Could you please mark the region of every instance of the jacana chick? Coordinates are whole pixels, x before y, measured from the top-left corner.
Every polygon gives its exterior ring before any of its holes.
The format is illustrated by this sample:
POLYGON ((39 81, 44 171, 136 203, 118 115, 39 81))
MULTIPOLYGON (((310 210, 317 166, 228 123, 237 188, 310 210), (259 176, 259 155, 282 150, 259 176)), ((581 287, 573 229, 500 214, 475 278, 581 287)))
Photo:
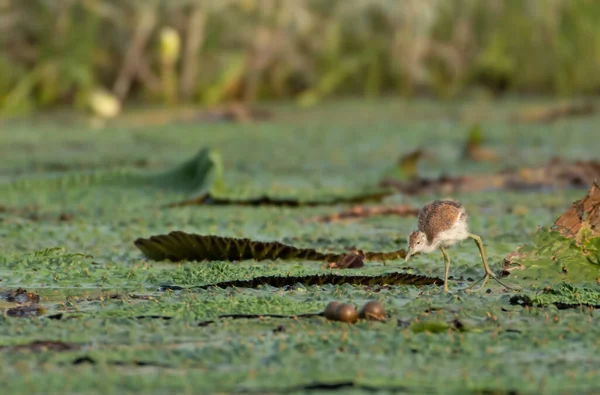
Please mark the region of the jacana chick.
POLYGON ((409 250, 406 256, 406 262, 413 255, 419 252, 427 254, 432 252, 439 248, 444 256, 445 264, 444 292, 448 292, 448 280, 450 259, 445 248, 468 238, 473 239, 477 246, 485 269, 485 276, 468 287, 468 290, 478 283, 482 282, 480 289, 484 287, 490 277, 502 285, 512 290, 512 288, 501 282, 490 269, 486 257, 482 241, 480 237, 469 232, 468 225, 468 216, 462 204, 454 200, 448 199, 434 201, 424 206, 420 211, 418 218, 418 230, 411 233, 408 239, 409 250))

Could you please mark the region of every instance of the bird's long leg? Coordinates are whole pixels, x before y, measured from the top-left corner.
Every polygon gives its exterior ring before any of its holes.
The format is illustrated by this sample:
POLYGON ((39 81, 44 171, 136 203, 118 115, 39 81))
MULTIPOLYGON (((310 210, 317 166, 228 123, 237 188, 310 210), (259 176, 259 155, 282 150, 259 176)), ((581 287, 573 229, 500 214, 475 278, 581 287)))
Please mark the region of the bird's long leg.
POLYGON ((482 283, 478 290, 481 290, 485 285, 490 277, 492 278, 501 285, 507 288, 511 289, 515 289, 505 284, 497 278, 497 276, 491 271, 487 262, 485 251, 483 245, 482 239, 478 236, 473 234, 469 234, 469 238, 473 239, 477 246, 484 266, 485 272, 484 277, 472 284, 466 289, 470 289, 480 282, 482 283))
POLYGON ((449 289, 448 288, 448 280, 450 263, 450 259, 443 245, 440 245, 440 249, 444 257, 445 263, 445 273, 444 284, 443 289, 444 293, 447 293, 449 289))

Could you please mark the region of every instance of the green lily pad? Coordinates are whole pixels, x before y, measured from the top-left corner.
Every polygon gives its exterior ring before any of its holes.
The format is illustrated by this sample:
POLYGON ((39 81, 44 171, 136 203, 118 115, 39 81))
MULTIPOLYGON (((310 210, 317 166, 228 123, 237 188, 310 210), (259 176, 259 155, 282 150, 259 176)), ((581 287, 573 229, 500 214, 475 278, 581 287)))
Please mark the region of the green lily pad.
POLYGON ((588 284, 600 277, 600 267, 597 263, 600 258, 600 237, 585 239, 579 243, 574 239, 566 238, 556 231, 541 229, 532 237, 532 242, 521 247, 515 252, 506 257, 504 262, 505 270, 510 272, 512 277, 521 282, 531 285, 531 280, 535 281, 538 287, 553 285, 559 282, 565 281, 577 284, 588 284))
POLYGON ((156 173, 143 172, 137 170, 124 168, 100 171, 75 172, 40 178, 19 178, 3 186, 9 190, 22 193, 28 190, 55 189, 64 189, 80 187, 89 187, 96 186, 101 187, 116 186, 124 188, 130 188, 151 187, 179 191, 183 192, 189 195, 200 195, 223 188, 222 167, 219 153, 203 147, 196 155, 177 166, 164 172, 156 173))

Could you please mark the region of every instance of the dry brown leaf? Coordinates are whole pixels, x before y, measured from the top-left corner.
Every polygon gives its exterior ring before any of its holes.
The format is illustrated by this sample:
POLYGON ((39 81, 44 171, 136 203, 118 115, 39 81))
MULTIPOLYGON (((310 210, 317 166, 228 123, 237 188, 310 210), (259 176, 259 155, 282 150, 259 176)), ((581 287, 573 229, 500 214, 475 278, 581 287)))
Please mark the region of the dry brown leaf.
POLYGON ((333 269, 356 269, 364 267, 364 262, 365 256, 363 250, 356 250, 341 256, 336 262, 332 262, 328 264, 328 268, 333 269))
POLYGON ((600 235, 600 187, 595 180, 584 198, 573 203, 572 207, 562 214, 554 223, 553 229, 558 230, 563 236, 571 238, 577 237, 583 227, 589 228, 593 236, 600 235))
POLYGON ((527 257, 526 253, 519 252, 520 247, 515 251, 513 251, 506 255, 503 261, 503 273, 508 274, 515 270, 524 270, 525 268, 519 261, 527 257))

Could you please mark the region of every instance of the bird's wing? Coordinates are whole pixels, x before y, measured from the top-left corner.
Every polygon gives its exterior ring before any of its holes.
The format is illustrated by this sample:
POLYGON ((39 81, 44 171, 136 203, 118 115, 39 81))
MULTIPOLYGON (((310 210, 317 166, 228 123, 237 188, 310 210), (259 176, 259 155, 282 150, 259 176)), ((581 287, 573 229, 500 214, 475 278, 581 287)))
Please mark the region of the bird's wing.
POLYGON ((437 233, 450 229, 455 225, 462 211, 462 206, 457 202, 449 200, 438 200, 423 207, 419 214, 419 230, 425 233, 429 242, 433 241, 434 238, 437 233))

